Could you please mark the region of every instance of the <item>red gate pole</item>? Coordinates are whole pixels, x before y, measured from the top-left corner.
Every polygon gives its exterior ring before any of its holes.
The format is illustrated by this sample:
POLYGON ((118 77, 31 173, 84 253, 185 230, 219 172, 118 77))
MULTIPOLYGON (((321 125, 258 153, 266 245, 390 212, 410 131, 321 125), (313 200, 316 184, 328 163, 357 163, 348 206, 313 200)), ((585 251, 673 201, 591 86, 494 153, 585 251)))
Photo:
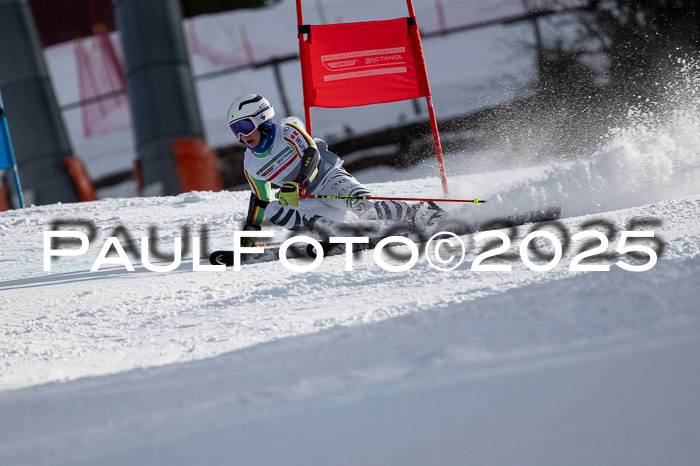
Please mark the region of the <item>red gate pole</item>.
MULTIPOLYGON (((424 75, 427 87, 427 94, 426 98, 434 141, 438 163, 439 170, 442 183, 443 191, 447 196, 448 192, 448 187, 443 155, 437 124, 430 87, 427 74, 427 70, 422 52, 422 49, 420 56, 422 64, 422 72, 424 75)), ((412 0, 406 0, 409 13, 409 15, 415 25, 419 44, 420 42, 420 34, 418 28, 413 5, 412 0)))
POLYGON ((432 133, 433 133, 437 159, 444 194, 448 195, 448 187, 443 155, 434 108, 431 94, 426 97, 430 117, 432 133))
POLYGON ((305 76, 304 65, 307 52, 306 48, 304 45, 306 42, 301 27, 303 24, 303 17, 302 4, 301 0, 296 0, 296 5, 298 28, 298 35, 300 50, 300 60, 302 71, 302 81, 304 100, 304 106, 306 130, 309 135, 312 135, 312 125, 311 121, 310 108, 307 102, 307 81, 306 83, 307 76, 305 76))

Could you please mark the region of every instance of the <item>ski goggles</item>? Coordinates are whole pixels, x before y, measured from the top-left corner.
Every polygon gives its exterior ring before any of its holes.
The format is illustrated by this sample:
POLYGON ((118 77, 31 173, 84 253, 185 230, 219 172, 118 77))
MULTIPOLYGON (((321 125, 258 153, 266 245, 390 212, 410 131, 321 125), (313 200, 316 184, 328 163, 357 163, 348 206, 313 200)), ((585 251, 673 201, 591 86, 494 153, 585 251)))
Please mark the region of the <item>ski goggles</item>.
POLYGON ((247 117, 235 121, 230 124, 229 127, 235 137, 240 140, 242 136, 248 136, 254 132, 257 129, 258 125, 252 118, 247 117))

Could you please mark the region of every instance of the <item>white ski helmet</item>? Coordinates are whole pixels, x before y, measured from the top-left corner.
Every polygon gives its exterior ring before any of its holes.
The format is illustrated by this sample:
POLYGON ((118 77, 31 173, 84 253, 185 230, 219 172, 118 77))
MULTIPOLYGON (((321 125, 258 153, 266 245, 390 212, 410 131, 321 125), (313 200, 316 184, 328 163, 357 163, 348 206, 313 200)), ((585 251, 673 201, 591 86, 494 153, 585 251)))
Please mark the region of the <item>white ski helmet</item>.
POLYGON ((265 97, 257 94, 246 94, 236 99, 229 108, 228 113, 228 123, 229 127, 237 139, 241 140, 241 136, 246 136, 250 134, 259 127, 269 131, 272 124, 272 119, 275 114, 273 107, 265 97))

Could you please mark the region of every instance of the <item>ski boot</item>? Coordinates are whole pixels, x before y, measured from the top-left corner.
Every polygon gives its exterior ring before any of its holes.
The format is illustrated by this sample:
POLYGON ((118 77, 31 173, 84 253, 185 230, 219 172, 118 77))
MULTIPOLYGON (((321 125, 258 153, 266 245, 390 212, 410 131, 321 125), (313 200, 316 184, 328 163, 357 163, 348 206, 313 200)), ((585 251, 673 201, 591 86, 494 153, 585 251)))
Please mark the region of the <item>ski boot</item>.
POLYGON ((410 220, 413 226, 422 231, 435 229, 441 223, 447 220, 448 216, 447 212, 432 201, 421 201, 412 206, 406 218, 410 220))
POLYGON ((338 226, 335 222, 325 217, 318 215, 314 215, 312 218, 305 222, 301 230, 304 232, 312 233, 323 238, 327 238, 331 236, 334 236, 338 226))

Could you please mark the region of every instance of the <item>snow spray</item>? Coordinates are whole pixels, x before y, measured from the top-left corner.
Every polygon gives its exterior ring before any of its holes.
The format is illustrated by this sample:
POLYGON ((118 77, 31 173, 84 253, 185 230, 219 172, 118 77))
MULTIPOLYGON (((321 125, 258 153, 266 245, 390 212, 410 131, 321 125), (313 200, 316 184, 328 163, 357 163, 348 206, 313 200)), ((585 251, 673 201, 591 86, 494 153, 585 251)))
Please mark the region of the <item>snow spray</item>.
POLYGON ((522 180, 489 197, 489 209, 470 212, 471 218, 482 221, 491 216, 497 218, 528 209, 556 205, 562 208, 562 218, 639 206, 664 200, 689 196, 700 193, 700 77, 700 59, 677 59, 677 68, 667 81, 657 83, 659 97, 652 101, 644 96, 637 96, 638 103, 628 105, 626 118, 603 137, 596 152, 589 159, 550 164, 542 175, 522 180))

